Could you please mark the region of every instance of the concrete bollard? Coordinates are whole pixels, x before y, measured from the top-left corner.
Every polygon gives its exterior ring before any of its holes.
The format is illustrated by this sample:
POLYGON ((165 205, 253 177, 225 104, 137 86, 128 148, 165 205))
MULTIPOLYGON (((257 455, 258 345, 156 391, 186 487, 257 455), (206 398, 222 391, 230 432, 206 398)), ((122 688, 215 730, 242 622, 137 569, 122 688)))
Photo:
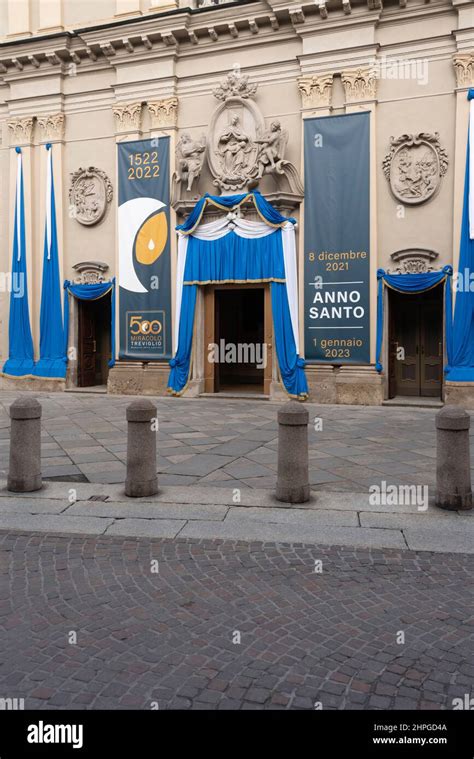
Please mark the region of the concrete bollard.
POLYGON ((451 510, 472 509, 472 500, 469 438, 470 416, 464 409, 453 405, 449 405, 441 409, 436 416, 437 444, 437 477, 435 501, 435 505, 441 508, 451 510))
POLYGON ((152 428, 152 420, 156 418, 157 408, 152 402, 146 399, 133 401, 127 408, 126 413, 128 424, 127 447, 127 469, 125 487, 125 494, 130 497, 141 497, 155 495, 158 491, 158 480, 156 470, 156 432, 152 428))
POLYGON ((37 399, 33 398, 22 397, 13 402, 9 410, 11 422, 9 469, 7 483, 7 490, 14 492, 29 492, 39 490, 42 486, 41 463, 41 418, 42 408, 37 399))
POLYGON ((289 401, 278 412, 278 469, 276 491, 276 500, 292 503, 303 503, 308 501, 310 497, 310 490, 308 468, 308 429, 309 413, 301 404, 295 401, 289 401))

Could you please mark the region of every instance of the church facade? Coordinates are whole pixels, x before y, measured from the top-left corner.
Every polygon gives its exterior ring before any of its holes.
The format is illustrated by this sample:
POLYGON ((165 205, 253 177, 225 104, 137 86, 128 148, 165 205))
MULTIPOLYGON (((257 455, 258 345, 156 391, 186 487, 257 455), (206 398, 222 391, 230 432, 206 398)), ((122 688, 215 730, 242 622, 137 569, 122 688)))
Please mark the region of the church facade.
POLYGON ((35 362, 42 352, 43 237, 53 175, 58 265, 64 311, 66 373, 64 377, 2 373, 1 387, 58 390, 77 387, 106 387, 109 393, 164 395, 180 339, 178 327, 183 285, 195 286, 189 372, 181 394, 194 397, 221 393, 284 399, 288 388, 282 380, 282 344, 276 326, 274 282, 286 282, 296 354, 303 362, 311 402, 378 405, 389 399, 441 401, 474 407, 474 387, 468 371, 450 375, 452 316, 461 280, 470 293, 470 274, 459 270, 469 117, 468 91, 474 84, 474 26, 471 2, 400 0, 333 0, 309 3, 286 0, 242 0, 212 3, 188 0, 98 0, 93 4, 55 0, 7 0, 0 10, 0 261, 1 362, 11 358, 12 298, 26 298, 35 362), (283 273, 228 274, 187 276, 179 243, 187 233, 208 242, 225 224, 243 240, 288 228, 294 237, 295 275, 290 287, 287 257, 283 273), (19 155, 23 188, 25 284, 13 276, 12 255, 18 230, 19 155), (87 287, 97 286, 97 297, 84 297, 87 287))

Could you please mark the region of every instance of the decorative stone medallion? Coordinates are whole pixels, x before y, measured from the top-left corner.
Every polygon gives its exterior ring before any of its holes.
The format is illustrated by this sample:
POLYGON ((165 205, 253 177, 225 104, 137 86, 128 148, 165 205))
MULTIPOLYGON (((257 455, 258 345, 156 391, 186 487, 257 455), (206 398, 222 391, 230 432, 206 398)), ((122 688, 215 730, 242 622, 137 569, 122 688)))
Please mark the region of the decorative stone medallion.
POLYGON ((446 150, 440 146, 439 133, 419 133, 417 134, 405 134, 390 140, 390 150, 383 162, 383 169, 391 190, 396 199, 407 205, 414 205, 423 203, 433 196, 439 188, 441 179, 447 171, 448 159, 446 150))
POLYGON ((110 180, 105 172, 95 167, 89 167, 86 169, 80 168, 71 174, 71 186, 69 192, 69 199, 74 212, 74 218, 80 223, 87 226, 95 225, 102 220, 105 215, 107 208, 113 197, 113 188, 110 180))

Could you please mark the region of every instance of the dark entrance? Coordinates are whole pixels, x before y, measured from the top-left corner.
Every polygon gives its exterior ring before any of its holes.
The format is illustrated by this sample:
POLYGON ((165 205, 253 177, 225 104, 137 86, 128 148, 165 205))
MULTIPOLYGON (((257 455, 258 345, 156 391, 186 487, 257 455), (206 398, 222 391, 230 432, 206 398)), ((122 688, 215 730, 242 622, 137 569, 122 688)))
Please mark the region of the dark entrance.
POLYGON ((110 329, 111 321, 111 299, 110 292, 96 300, 78 300, 78 313, 79 329, 78 342, 79 346, 78 367, 78 387, 88 387, 106 384, 108 375, 108 361, 110 357, 111 341, 110 329))
POLYGON ((215 342, 219 347, 219 361, 215 368, 215 392, 235 390, 253 392, 263 392, 264 384, 264 368, 256 365, 261 362, 264 339, 264 288, 249 288, 235 289, 225 288, 215 290, 215 342), (235 346, 235 362, 232 355, 231 345, 235 346))
POLYGON ((442 384, 443 346, 442 338, 443 330, 443 286, 441 285, 419 295, 406 295, 389 289, 389 344, 390 348, 389 367, 389 394, 391 398, 398 396, 441 397, 442 384))

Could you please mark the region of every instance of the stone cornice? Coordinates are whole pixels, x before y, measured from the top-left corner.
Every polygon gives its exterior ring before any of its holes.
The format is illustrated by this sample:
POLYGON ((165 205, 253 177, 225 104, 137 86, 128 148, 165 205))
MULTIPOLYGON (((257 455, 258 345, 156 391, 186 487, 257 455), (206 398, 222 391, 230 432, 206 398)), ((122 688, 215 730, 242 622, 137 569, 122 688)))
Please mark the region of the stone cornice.
POLYGON ((125 23, 112 23, 40 38, 33 37, 2 45, 0 56, 0 75, 11 75, 17 78, 29 72, 40 74, 46 69, 56 69, 66 75, 70 65, 80 66, 111 66, 159 51, 170 55, 184 45, 194 51, 197 47, 226 48, 245 41, 288 34, 293 38, 335 29, 347 29, 369 23, 377 24, 414 20, 428 14, 456 12, 448 0, 440 4, 432 5, 428 2, 416 8, 409 8, 393 5, 383 8, 379 0, 338 0, 336 6, 327 2, 295 3, 291 0, 257 0, 249 3, 230 3, 191 11, 185 8, 171 12, 131 18, 125 23))

